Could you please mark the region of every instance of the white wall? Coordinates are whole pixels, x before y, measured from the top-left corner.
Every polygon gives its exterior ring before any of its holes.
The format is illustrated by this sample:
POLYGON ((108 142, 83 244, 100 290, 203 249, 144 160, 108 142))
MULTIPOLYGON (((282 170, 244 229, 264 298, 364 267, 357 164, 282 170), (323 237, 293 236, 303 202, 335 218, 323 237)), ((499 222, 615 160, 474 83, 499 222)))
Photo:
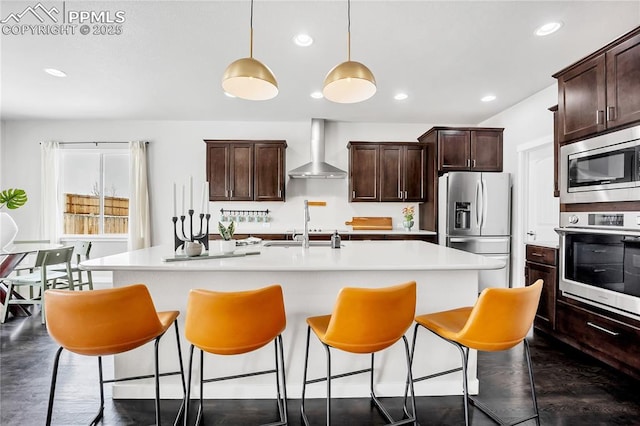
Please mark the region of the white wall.
MULTIPOLYGON (((27 191, 29 198, 28 204, 12 213, 20 229, 18 239, 34 239, 40 236, 40 187, 39 142, 48 140, 67 141, 116 141, 149 140, 149 173, 152 225, 152 245, 170 243, 172 239, 171 217, 173 213, 172 184, 177 183, 179 200, 182 184, 187 185, 191 175, 194 180, 194 206, 198 214, 201 204, 201 190, 206 171, 205 158, 206 153, 204 139, 283 139, 287 141, 286 170, 292 169, 309 161, 310 122, 220 122, 180 121, 6 121, 0 176, 5 187, 21 187, 27 191)), ((262 202, 211 203, 212 224, 217 224, 219 208, 252 209, 269 209, 273 211, 272 228, 300 228, 302 224, 302 202, 304 198, 327 201, 328 207, 313 207, 311 211, 311 227, 346 229, 344 222, 354 216, 391 216, 396 224, 400 224, 402 207, 408 203, 348 203, 348 179, 334 180, 286 179, 286 203, 262 202)), ((349 140, 379 141, 414 141, 433 124, 391 124, 327 122, 325 127, 326 149, 326 161, 348 171, 348 151, 346 146, 349 140)), ((241 224, 237 232, 249 231, 249 224, 241 224)))
MULTIPOLYGON (((512 244, 512 286, 521 286, 524 282, 524 239, 517 232, 520 226, 520 216, 519 212, 521 208, 519 201, 522 189, 521 174, 518 162, 518 149, 524 145, 543 139, 553 140, 553 114, 547 108, 557 104, 557 86, 554 84, 493 117, 479 124, 479 126, 494 127, 505 127, 503 148, 504 164, 504 171, 512 174, 513 183, 512 228, 513 239, 512 244)), ((549 144, 550 155, 552 155, 553 146, 549 144)), ((553 174, 553 169, 549 168, 548 173, 553 174)))

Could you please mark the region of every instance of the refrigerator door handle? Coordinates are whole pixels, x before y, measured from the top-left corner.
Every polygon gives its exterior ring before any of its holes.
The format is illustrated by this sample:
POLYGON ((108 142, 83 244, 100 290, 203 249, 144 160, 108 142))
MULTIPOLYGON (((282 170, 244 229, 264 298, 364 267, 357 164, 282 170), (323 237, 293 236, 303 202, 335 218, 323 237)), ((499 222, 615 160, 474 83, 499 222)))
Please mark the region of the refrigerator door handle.
POLYGON ((475 202, 476 223, 477 223, 479 228, 481 225, 481 180, 477 180, 479 181, 476 181, 475 202))
MULTIPOLYGON (((452 243, 459 243, 464 242, 477 241, 481 240, 481 238, 477 237, 449 237, 449 241, 452 243)), ((510 239, 509 237, 499 238, 494 237, 490 237, 490 242, 501 243, 507 243, 511 240, 510 239)))
POLYGON ((482 220, 481 227, 483 226, 487 217, 488 211, 488 206, 489 204, 487 186, 482 178, 481 180, 482 184, 482 216, 482 220))

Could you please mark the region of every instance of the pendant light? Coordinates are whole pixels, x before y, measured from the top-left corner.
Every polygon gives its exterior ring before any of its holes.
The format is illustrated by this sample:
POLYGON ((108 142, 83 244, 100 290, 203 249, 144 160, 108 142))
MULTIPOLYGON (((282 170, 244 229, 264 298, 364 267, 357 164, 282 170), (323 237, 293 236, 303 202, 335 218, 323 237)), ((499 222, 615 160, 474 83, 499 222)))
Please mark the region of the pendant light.
POLYGON ((351 39, 350 24, 350 0, 348 0, 348 60, 334 67, 327 75, 324 80, 323 93, 324 97, 334 102, 341 103, 357 103, 368 99, 374 95, 376 91, 376 82, 372 72, 363 64, 359 62, 351 61, 351 52, 350 43, 351 39))
POLYGON ((253 0, 251 0, 250 31, 250 56, 248 57, 239 59, 231 63, 225 70, 222 81, 222 86, 225 92, 240 98, 248 100, 267 100, 275 97, 278 93, 278 85, 275 77, 270 69, 265 65, 259 61, 253 58, 253 0))

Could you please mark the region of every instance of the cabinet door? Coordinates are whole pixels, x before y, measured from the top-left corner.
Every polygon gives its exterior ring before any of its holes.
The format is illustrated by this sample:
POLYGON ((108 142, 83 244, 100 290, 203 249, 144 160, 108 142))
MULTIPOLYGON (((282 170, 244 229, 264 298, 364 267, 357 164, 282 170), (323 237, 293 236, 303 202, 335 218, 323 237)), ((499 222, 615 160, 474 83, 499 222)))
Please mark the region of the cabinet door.
POLYGON ((471 151, 471 170, 476 171, 493 171, 498 172, 502 171, 503 157, 503 146, 502 131, 491 131, 473 130, 470 135, 471 141, 470 149, 471 151))
POLYGON ((404 153, 404 177, 403 181, 404 193, 404 201, 422 202, 426 200, 426 178, 427 168, 426 170, 427 151, 425 146, 406 146, 404 153))
POLYGON ((349 184, 350 196, 349 200, 358 202, 363 201, 379 201, 378 183, 379 151, 379 145, 368 146, 366 145, 351 145, 349 152, 350 159, 349 176, 349 184))
POLYGON ((253 144, 234 143, 229 145, 229 178, 230 182, 229 195, 229 200, 236 201, 249 201, 253 200, 253 144))
POLYGON ((535 326, 544 330, 555 330, 556 290, 557 271, 556 267, 541 264, 527 261, 525 269, 525 285, 531 285, 541 278, 544 282, 543 287, 538 308, 535 321, 535 326))
POLYGON ((209 197, 210 201, 224 201, 229 199, 229 144, 207 144, 207 174, 209 185, 209 197))
POLYGON ((605 71, 605 55, 602 54, 572 69, 558 78, 559 120, 560 129, 559 130, 560 142, 565 142, 590 135, 606 129, 604 113, 606 104, 605 71))
POLYGON ((443 130, 438 132, 438 170, 442 172, 453 171, 462 171, 469 170, 470 162, 470 131, 448 130, 443 130))
POLYGON ((380 197, 380 201, 402 201, 404 198, 403 175, 404 169, 403 165, 404 161, 403 157, 404 151, 404 146, 398 146, 380 145, 380 172, 379 177, 380 197))
POLYGON ((606 52, 607 90, 607 108, 606 113, 607 127, 611 128, 640 120, 640 85, 640 33, 606 52))
POLYGON ((262 144, 258 143, 254 145, 255 164, 254 171, 255 175, 254 186, 254 197, 255 201, 284 201, 285 196, 284 191, 284 171, 285 167, 284 162, 284 146, 279 144, 262 144))

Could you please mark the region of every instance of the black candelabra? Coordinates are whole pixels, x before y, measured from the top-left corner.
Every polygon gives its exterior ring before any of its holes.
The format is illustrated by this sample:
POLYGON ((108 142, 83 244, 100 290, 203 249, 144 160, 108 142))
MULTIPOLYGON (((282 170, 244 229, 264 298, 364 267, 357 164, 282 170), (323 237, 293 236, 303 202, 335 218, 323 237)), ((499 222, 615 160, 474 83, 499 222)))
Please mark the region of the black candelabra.
POLYGON ((198 215, 200 220, 200 228, 198 233, 194 235, 194 209, 188 209, 189 221, 189 237, 185 231, 186 216, 182 214, 179 218, 176 216, 172 217, 172 220, 174 228, 174 251, 181 247, 184 249, 185 242, 193 242, 197 241, 204 245, 206 252, 209 248, 209 223, 211 215, 208 213, 201 213, 198 215), (178 229, 178 220, 180 220, 180 229, 178 229))

